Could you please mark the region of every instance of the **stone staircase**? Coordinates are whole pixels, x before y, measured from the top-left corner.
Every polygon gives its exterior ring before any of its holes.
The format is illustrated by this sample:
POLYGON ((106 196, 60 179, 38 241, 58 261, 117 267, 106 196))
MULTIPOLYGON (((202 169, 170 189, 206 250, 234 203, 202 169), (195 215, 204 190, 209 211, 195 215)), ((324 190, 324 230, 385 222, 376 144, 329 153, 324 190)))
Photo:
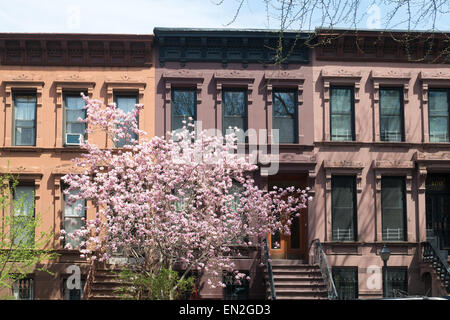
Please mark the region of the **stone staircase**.
MULTIPOLYGON (((272 262, 272 267, 276 297, 277 300, 283 300, 290 299, 297 300, 328 299, 328 295, 325 282, 324 281, 320 269, 317 265, 310 265, 301 260, 274 260, 272 262)), ((268 285, 268 275, 266 269, 266 282, 268 285)), ((267 284, 267 293, 270 294, 270 288, 267 284)))
POLYGON ((92 280, 89 287, 87 300, 119 300, 124 298, 121 297, 121 293, 115 291, 128 284, 124 284, 122 283, 118 273, 120 270, 116 268, 112 265, 104 265, 96 267, 92 275, 92 280))

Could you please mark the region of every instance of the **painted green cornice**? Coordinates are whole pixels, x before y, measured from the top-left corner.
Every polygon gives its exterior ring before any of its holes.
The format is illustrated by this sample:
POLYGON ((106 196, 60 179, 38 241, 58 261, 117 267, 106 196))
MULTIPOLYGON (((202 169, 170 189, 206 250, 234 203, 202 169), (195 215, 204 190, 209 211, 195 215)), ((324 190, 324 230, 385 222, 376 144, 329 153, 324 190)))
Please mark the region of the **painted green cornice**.
POLYGON ((294 64, 304 64, 309 63, 309 49, 303 42, 311 37, 312 33, 286 32, 281 35, 279 31, 273 30, 245 29, 197 29, 175 28, 154 28, 156 46, 159 48, 159 61, 161 66, 170 61, 180 62, 182 66, 187 62, 221 62, 225 68, 228 63, 242 63, 244 68, 250 63, 272 64, 277 60, 283 65, 294 64), (280 47, 284 48, 280 54, 281 59, 275 59, 280 47), (278 44, 282 40, 282 47, 278 44))

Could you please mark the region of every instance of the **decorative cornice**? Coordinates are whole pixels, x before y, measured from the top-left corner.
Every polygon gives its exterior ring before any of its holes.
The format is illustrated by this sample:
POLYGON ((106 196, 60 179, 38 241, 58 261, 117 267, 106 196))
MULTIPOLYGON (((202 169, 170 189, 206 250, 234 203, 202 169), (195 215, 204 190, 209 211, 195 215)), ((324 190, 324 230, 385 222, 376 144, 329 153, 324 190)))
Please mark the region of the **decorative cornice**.
POLYGON ((151 66, 151 47, 153 39, 153 35, 111 35, 89 34, 34 34, 0 33, 0 65, 30 65, 53 66, 151 66))
POLYGON ((339 69, 323 69, 321 73, 322 78, 326 79, 333 78, 341 78, 360 79, 361 77, 361 71, 354 71, 346 69, 341 68, 339 69))
POLYGON ((364 167, 364 163, 359 161, 344 160, 338 161, 324 160, 323 163, 323 167, 326 169, 345 169, 362 170, 364 167))
POLYGON ((414 155, 413 157, 413 161, 420 162, 450 162, 450 152, 443 151, 434 153, 421 152, 417 151, 414 155))
POLYGON ((386 169, 393 170, 403 170, 405 169, 410 170, 414 169, 414 163, 413 161, 405 160, 373 160, 372 165, 372 166, 375 170, 382 170, 386 169))
MULTIPOLYGON (((270 31, 238 30, 200 29, 155 28, 154 31, 159 50, 159 62, 163 67, 166 62, 179 62, 182 67, 188 62, 214 62, 221 63, 223 67, 227 67, 228 63, 241 63, 245 69, 249 63, 268 64, 274 62, 275 54, 276 50, 279 46, 280 37, 278 32, 270 31)), ((302 34, 295 32, 285 32, 283 35, 283 42, 284 52, 288 53, 283 61, 283 65, 295 63, 304 64, 309 62, 309 48, 304 45, 304 42, 311 34, 302 34)))
POLYGON ((162 78, 166 80, 187 80, 187 79, 195 81, 203 82, 204 78, 204 75, 200 73, 191 71, 186 69, 180 69, 178 70, 172 71, 168 71, 163 73, 162 78))
POLYGON ((388 71, 377 71, 375 70, 371 72, 371 78, 374 80, 380 81, 387 80, 398 80, 409 81, 411 78, 411 73, 409 72, 402 72, 397 70, 391 69, 388 71))
POLYGON ((421 71, 419 74, 419 79, 424 83, 429 82, 442 81, 446 81, 450 82, 450 73, 442 71, 428 72, 421 71))
POLYGON ((216 81, 231 80, 238 80, 243 81, 254 82, 254 77, 248 76, 248 72, 244 72, 237 70, 234 70, 230 71, 219 71, 214 73, 214 78, 216 81))

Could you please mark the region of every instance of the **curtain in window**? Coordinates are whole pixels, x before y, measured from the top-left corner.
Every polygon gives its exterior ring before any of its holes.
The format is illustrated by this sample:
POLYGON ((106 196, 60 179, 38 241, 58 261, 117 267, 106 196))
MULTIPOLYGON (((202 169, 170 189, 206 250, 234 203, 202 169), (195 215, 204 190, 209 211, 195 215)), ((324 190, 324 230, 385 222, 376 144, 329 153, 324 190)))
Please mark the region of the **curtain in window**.
POLYGON ((331 133, 331 140, 340 141, 350 141, 354 139, 353 124, 353 104, 352 99, 353 89, 349 87, 350 88, 331 88, 330 97, 330 117, 331 125, 330 123, 331 133))
MULTIPOLYGON (((138 99, 136 95, 132 95, 130 96, 116 96, 116 103, 117 107, 123 111, 125 113, 129 113, 135 110, 135 105, 138 103, 138 99)), ((126 144, 130 144, 124 139, 120 139, 116 144, 117 147, 122 147, 126 144)), ((139 139, 136 133, 132 133, 131 135, 134 140, 135 140, 139 139)))
POLYGON ((172 89, 171 120, 171 126, 173 130, 181 129, 185 124, 182 123, 183 120, 187 122, 189 117, 191 117, 196 121, 196 101, 195 90, 189 89, 172 89))
POLYGON ((78 134, 85 135, 85 123, 80 123, 77 118, 85 119, 86 117, 85 102, 81 96, 77 95, 68 95, 65 97, 66 125, 66 133, 71 134, 78 134))
POLYGON ((224 136, 228 131, 230 131, 229 127, 233 128, 236 127, 242 130, 243 134, 247 129, 247 101, 246 97, 247 93, 246 90, 223 90, 223 119, 222 128, 224 136))
MULTIPOLYGON (((69 199, 69 195, 64 195, 64 204, 65 202, 64 211, 64 227, 67 234, 71 234, 77 230, 81 229, 84 225, 85 222, 83 220, 86 216, 85 200, 78 200, 71 206, 68 201, 69 199), (81 206, 81 210, 76 210, 78 206, 81 206)), ((65 243, 70 245, 74 248, 78 247, 82 239, 72 239, 66 235, 65 239, 65 243)), ((73 190, 70 194, 77 194, 78 192, 77 190, 73 190)))
POLYGON ((272 129, 279 129, 279 143, 296 143, 297 141, 296 137, 297 135, 296 131, 297 127, 296 123, 297 117, 297 112, 296 93, 292 91, 293 92, 289 92, 277 91, 275 90, 273 93, 273 120, 272 129))
POLYGON ((405 214, 404 201, 405 197, 404 190, 404 177, 382 177, 381 186, 381 200, 382 212, 383 240, 398 240, 405 241, 405 214))
POLYGON ((35 95, 16 95, 14 99, 15 99, 15 108, 14 112, 15 118, 15 145, 35 145, 35 130, 36 108, 36 99, 35 95))
POLYGON ((403 115, 402 108, 401 97, 402 89, 380 89, 380 103, 379 101, 380 109, 380 141, 403 141, 402 119, 403 115))
POLYGON ((355 204, 355 178, 351 176, 332 176, 332 230, 333 240, 338 241, 352 241, 356 240, 355 211, 354 202, 355 204))
POLYGON ((429 90, 429 107, 428 111, 429 121, 429 134, 430 142, 449 142, 449 109, 448 92, 444 90, 429 90))
POLYGON ((34 186, 22 186, 20 185, 16 187, 14 194, 14 207, 13 211, 14 215, 13 229, 12 238, 15 245, 19 246, 28 245, 32 245, 34 241, 34 223, 32 223, 32 219, 34 219, 34 186))

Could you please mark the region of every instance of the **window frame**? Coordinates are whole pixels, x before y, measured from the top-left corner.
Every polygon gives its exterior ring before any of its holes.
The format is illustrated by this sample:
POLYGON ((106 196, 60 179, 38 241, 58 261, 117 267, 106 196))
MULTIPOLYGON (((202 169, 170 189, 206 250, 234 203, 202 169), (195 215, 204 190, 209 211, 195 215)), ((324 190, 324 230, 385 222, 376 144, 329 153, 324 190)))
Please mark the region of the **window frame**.
POLYGON ((225 113, 225 93, 228 92, 242 92, 244 96, 244 115, 243 119, 244 123, 244 128, 241 129, 244 131, 244 134, 248 129, 248 88, 234 87, 224 87, 221 92, 222 96, 222 135, 225 136, 227 128, 226 129, 224 125, 225 113))
POLYGON ((12 89, 12 101, 13 105, 12 112, 12 134, 11 138, 13 146, 24 147, 35 147, 37 144, 37 128, 38 98, 38 94, 36 90, 30 89, 12 89), (16 95, 33 96, 35 100, 33 127, 34 129, 34 140, 32 144, 17 144, 16 141, 16 107, 17 109, 16 102, 16 95))
POLYGON ((450 141, 450 88, 433 87, 428 89, 428 130, 429 142, 434 143, 449 143, 450 141), (448 114, 447 119, 447 133, 446 131, 447 137, 447 141, 431 141, 431 137, 430 114, 430 105, 429 107, 430 101, 430 93, 431 91, 442 92, 446 92, 447 98, 447 110, 448 114))
MULTIPOLYGON (((78 92, 73 90, 69 90, 67 91, 63 91, 62 95, 63 111, 63 138, 62 136, 63 143, 63 147, 79 147, 75 145, 67 145, 66 137, 67 131, 67 99, 65 99, 69 96, 78 96, 82 99, 80 95, 81 91, 84 95, 88 96, 88 92, 85 90, 81 90, 78 92)), ((87 139, 87 135, 86 131, 83 135, 83 139, 85 140, 87 139)), ((88 110, 84 109, 84 116, 87 117, 87 111, 88 110)), ((86 130, 87 126, 88 125, 84 124, 86 130)), ((71 109, 74 110, 76 109, 71 109)))
POLYGON ((388 292, 389 288, 392 288, 392 284, 389 281, 389 275, 386 273, 392 272, 396 272, 401 271, 405 273, 405 282, 404 284, 406 288, 406 291, 408 294, 409 286, 408 276, 409 277, 408 267, 404 266, 386 266, 388 267, 383 267, 383 273, 382 271, 383 281, 383 296, 384 298, 395 297, 388 294, 390 293, 388 292), (387 288, 385 287, 387 284, 387 288))
MULTIPOLYGON (((62 279, 62 296, 63 300, 65 300, 70 301, 75 299, 68 299, 66 298, 66 294, 68 291, 74 290, 76 289, 71 289, 69 290, 67 287, 67 282, 68 278, 67 276, 62 279)), ((81 293, 80 294, 80 300, 85 300, 85 296, 84 287, 86 282, 86 278, 85 277, 81 277, 80 279, 80 283, 81 289, 80 288, 81 293)), ((70 294, 69 292, 69 296, 70 298, 70 294)))
POLYGON ((274 124, 273 126, 274 120, 274 112, 275 96, 276 92, 287 93, 293 93, 294 95, 294 107, 295 113, 293 121, 294 121, 294 125, 293 132, 294 136, 293 138, 293 142, 278 142, 281 144, 298 144, 299 142, 299 108, 298 93, 298 89, 288 88, 276 87, 272 89, 272 128, 270 129, 274 129, 274 124))
POLYGON ((197 107, 197 90, 195 87, 185 86, 177 86, 171 88, 171 95, 170 108, 171 112, 170 117, 170 131, 178 130, 182 128, 180 128, 174 129, 173 124, 174 126, 173 116, 174 118, 174 110, 175 108, 173 107, 174 101, 174 95, 176 91, 190 91, 193 93, 194 99, 194 104, 193 102, 194 107, 194 111, 193 122, 197 121, 198 112, 197 107))
POLYGON ((34 300, 35 298, 35 284, 34 277, 32 276, 27 276, 27 277, 16 280, 11 289, 13 295, 15 299, 16 300, 34 300), (14 291, 16 287, 16 283, 19 281, 26 281, 26 280, 30 281, 31 286, 30 291, 30 297, 31 298, 27 299, 20 298, 20 288, 18 291, 18 295, 17 299, 16 298, 14 292, 14 291))
POLYGON ((407 206, 406 199, 406 176, 399 176, 383 175, 381 178, 381 195, 380 199, 381 203, 381 213, 382 237, 382 241, 398 241, 403 242, 407 240, 407 209, 406 204, 407 206), (390 239, 385 237, 385 220, 383 210, 384 212, 383 197, 383 181, 387 181, 385 179, 402 179, 401 193, 402 191, 402 207, 403 211, 402 213, 403 225, 402 227, 403 231, 401 239, 390 239))
MULTIPOLYGON (((36 184, 30 181, 19 181, 19 182, 16 186, 12 196, 13 196, 14 201, 16 201, 16 195, 18 191, 18 188, 23 187, 29 187, 33 189, 32 193, 33 199, 33 204, 32 202, 33 210, 33 215, 28 218, 36 220, 36 184)), ((36 234, 36 230, 33 230, 33 234, 31 235, 32 234, 28 235, 31 237, 30 242, 31 240, 33 245, 34 245, 36 238, 35 240, 36 234)), ((15 214, 14 208, 12 208, 12 214, 13 220, 16 215, 15 214)), ((17 215, 20 216, 27 216, 25 215, 17 215)), ((13 242, 16 239, 12 239, 13 242)))
POLYGON ((402 87, 394 86, 380 86, 379 91, 379 101, 378 106, 379 110, 378 114, 379 118, 379 123, 380 141, 385 142, 405 142, 405 126, 404 97, 404 89, 402 85, 402 87), (382 138, 381 127, 381 116, 382 118, 381 112, 382 108, 381 97, 381 91, 383 91, 384 90, 395 90, 399 92, 400 112, 400 129, 401 137, 400 141, 396 140, 383 140, 382 138))
MULTIPOLYGON (((130 98, 131 97, 135 97, 136 99, 136 103, 134 104, 139 104, 139 92, 137 89, 136 91, 132 90, 124 90, 116 91, 118 90, 113 90, 113 101, 116 105, 116 107, 120 109, 117 99, 121 97, 126 97, 130 98)), ((114 147, 118 148, 122 148, 124 146, 119 146, 117 141, 115 144, 114 142, 114 147)), ((139 120, 140 122, 139 115, 138 115, 136 119, 137 124, 139 129, 139 120)), ((134 133, 132 134, 136 136, 135 138, 138 142, 139 140, 139 135, 138 135, 134 133)))
POLYGON ((358 230, 357 207, 357 178, 355 175, 351 175, 333 174, 331 177, 331 233, 332 241, 339 242, 356 242, 358 238, 358 230), (335 221, 334 203, 333 198, 334 191, 336 188, 332 186, 335 184, 335 178, 351 178, 353 187, 352 188, 352 197, 353 215, 352 219, 353 227, 353 234, 352 239, 342 240, 336 238, 334 229, 335 221))
MULTIPOLYGON (((63 185, 61 188, 62 200, 62 209, 63 207, 62 213, 63 211, 62 218, 62 226, 65 231, 66 229, 66 217, 73 218, 78 218, 82 221, 82 225, 86 225, 87 213, 87 201, 88 200, 84 199, 84 216, 66 216, 66 197, 68 197, 69 196, 64 194, 64 190, 68 187, 67 185, 63 185), (81 219, 85 219, 84 221, 81 219)), ((63 243, 63 247, 64 247, 69 243, 67 240, 67 232, 64 236, 63 243)), ((72 250, 75 250, 80 248, 80 244, 77 244, 77 246, 73 246, 72 250)), ((84 240, 80 239, 79 241, 80 243, 84 240)))
POLYGON ((359 282, 358 267, 348 266, 340 267, 342 266, 333 266, 331 272, 332 270, 332 277, 335 284, 336 289, 338 293, 338 296, 340 300, 357 300, 359 296, 359 282), (351 299, 342 299, 342 296, 339 291, 339 286, 336 281, 336 274, 338 271, 342 271, 343 270, 349 270, 353 271, 355 276, 354 281, 354 289, 355 297, 351 299))
POLYGON ((330 85, 329 91, 329 119, 330 137, 330 141, 335 142, 341 142, 356 141, 355 118, 355 86, 353 85, 330 85), (334 141, 333 136, 332 115, 334 114, 332 111, 333 107, 332 96, 332 91, 336 89, 349 89, 351 90, 350 94, 351 114, 351 140, 335 140, 334 141))

